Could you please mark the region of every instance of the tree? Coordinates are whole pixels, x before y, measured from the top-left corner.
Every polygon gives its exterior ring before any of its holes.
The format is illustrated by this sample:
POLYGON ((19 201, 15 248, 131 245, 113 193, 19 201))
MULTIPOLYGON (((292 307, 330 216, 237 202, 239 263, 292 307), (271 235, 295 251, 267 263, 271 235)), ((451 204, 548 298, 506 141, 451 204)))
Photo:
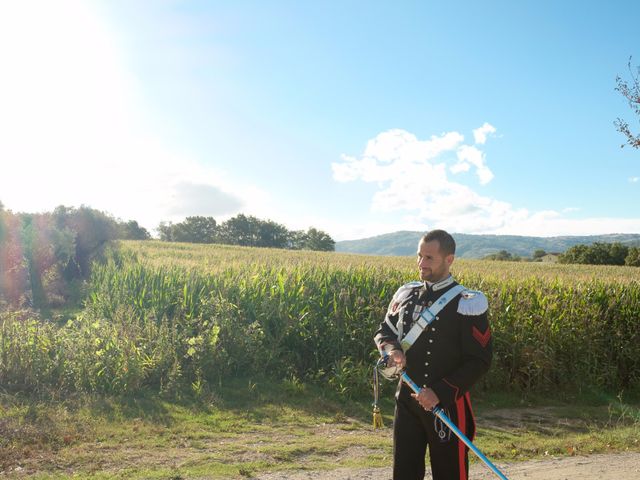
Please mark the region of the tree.
POLYGON ((287 246, 288 249, 296 250, 300 250, 305 248, 305 244, 307 239, 306 233, 302 230, 295 231, 290 231, 288 235, 287 246))
POLYGON ((510 261, 514 260, 514 258, 511 253, 505 250, 500 250, 499 252, 485 256, 484 259, 488 260, 503 261, 510 261))
POLYGON ((625 265, 630 266, 640 267, 640 247, 631 247, 625 259, 625 265))
POLYGON ((609 258, 610 264, 615 265, 625 265, 625 260, 629 252, 629 247, 624 245, 619 242, 616 242, 609 245, 609 258))
POLYGON ((610 259, 609 248, 605 243, 600 242, 596 242, 586 249, 586 253, 584 257, 584 263, 588 264, 597 265, 605 265, 610 263, 610 259))
POLYGON ((619 242, 609 243, 596 242, 591 245, 576 245, 568 249, 565 253, 560 256, 559 263, 570 263, 600 265, 624 265, 629 252, 629 248, 619 242))
POLYGON ((259 220, 252 216, 247 216, 243 214, 239 214, 232 218, 221 224, 217 239, 220 243, 245 246, 257 246, 259 235, 259 220))
POLYGON ((4 218, 4 206, 1 201, 0 204, 0 246, 1 246, 4 240, 5 236, 5 230, 6 230, 4 218))
POLYGON ((169 241, 167 242, 175 241, 173 237, 173 225, 171 222, 167 222, 161 221, 157 229, 159 233, 160 240, 163 241, 169 241))
POLYGON ((47 300, 42 278, 45 271, 50 268, 54 258, 51 246, 46 237, 48 229, 41 220, 47 220, 43 216, 28 214, 21 214, 22 225, 21 232, 21 239, 23 247, 24 257, 27 263, 32 302, 34 307, 38 308, 42 308, 46 306, 47 300))
POLYGON ((195 243, 213 243, 215 240, 217 228, 217 222, 213 217, 197 216, 189 216, 182 222, 175 225, 174 240, 177 241, 195 243))
POLYGON ((535 261, 541 261, 542 258, 547 255, 546 251, 542 249, 538 249, 534 251, 532 258, 535 261))
POLYGON ((148 238, 148 233, 134 221, 123 223, 103 212, 84 206, 78 208, 59 206, 52 212, 34 213, 13 213, 0 203, 0 299, 12 305, 45 308, 60 306, 70 299, 79 299, 80 290, 77 285, 89 275, 92 260, 101 253, 104 246, 111 240, 122 237, 123 231, 131 238, 148 238))
POLYGON ((255 247, 263 247, 301 250, 302 249, 328 251, 335 251, 335 242, 327 233, 311 227, 306 231, 289 231, 286 227, 271 220, 261 220, 255 217, 239 214, 217 226, 213 217, 189 217, 182 223, 161 222, 158 228, 160 239, 164 241, 177 241, 199 243, 215 243, 255 247))
POLYGON ((134 220, 131 220, 127 222, 122 222, 118 224, 118 238, 122 239, 131 240, 149 240, 151 236, 148 231, 148 230, 138 224, 138 222, 134 220))
POLYGON ((306 233, 306 239, 304 247, 309 250, 324 251, 335 251, 335 241, 326 233, 317 229, 310 227, 306 233))
MULTIPOLYGON (((630 107, 640 119, 640 66, 636 67, 636 74, 634 74, 631 64, 631 56, 627 65, 632 79, 628 82, 619 76, 616 77, 617 86, 615 89, 623 95, 627 100, 630 107)), ((619 117, 614 123, 617 130, 627 137, 626 143, 634 148, 640 148, 640 133, 635 135, 632 133, 628 123, 619 117)), ((623 143, 621 147, 626 146, 623 143)))
POLYGON ((118 225, 114 218, 104 212, 82 205, 78 208, 61 206, 55 208, 52 216, 55 227, 59 230, 67 229, 75 233, 75 255, 65 269, 65 278, 69 280, 80 277, 86 278, 89 274, 90 262, 110 240, 117 238, 118 232, 118 225))
POLYGON ((586 257, 586 253, 589 247, 586 245, 579 244, 581 245, 576 245, 570 248, 565 252, 559 256, 559 263, 566 264, 572 264, 579 263, 577 264, 587 263, 585 259, 586 257))
POLYGON ((160 240, 165 241, 196 243, 215 243, 218 232, 217 221, 212 217, 196 216, 192 216, 187 218, 182 222, 174 224, 170 222, 161 222, 158 229, 160 240))
POLYGON ((288 230, 284 226, 272 221, 260 221, 258 232, 258 246, 262 247, 281 248, 286 248, 288 244, 289 234, 288 230))
POLYGON ((0 243, 0 299, 14 305, 18 305, 24 297, 25 292, 29 289, 29 274, 25 258, 22 239, 22 220, 18 215, 14 214, 9 210, 2 210, 0 213, 0 220, 3 226, 3 239, 0 243))

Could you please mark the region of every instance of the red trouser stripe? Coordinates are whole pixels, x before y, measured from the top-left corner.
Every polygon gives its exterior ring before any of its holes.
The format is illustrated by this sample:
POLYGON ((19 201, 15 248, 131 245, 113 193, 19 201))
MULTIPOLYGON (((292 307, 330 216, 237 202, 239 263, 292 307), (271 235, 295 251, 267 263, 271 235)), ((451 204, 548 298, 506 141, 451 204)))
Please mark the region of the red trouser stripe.
MULTIPOLYGON (((464 395, 456 400, 457 418, 457 426, 462 433, 466 435, 466 415, 464 401, 464 395)), ((466 446, 461 440, 457 439, 458 445, 459 475, 460 480, 467 480, 467 475, 465 465, 465 450, 466 446)))
MULTIPOLYGON (((470 410, 471 418, 470 418, 472 427, 473 425, 475 425, 475 421, 474 417, 475 417, 471 403, 470 394, 471 393, 467 392, 466 391, 465 396, 469 410, 470 410)), ((473 431, 471 435, 467 435, 472 442, 474 440, 475 432, 475 427, 470 428, 473 430, 473 431)), ((466 432, 462 432, 465 433, 466 435, 466 432)))

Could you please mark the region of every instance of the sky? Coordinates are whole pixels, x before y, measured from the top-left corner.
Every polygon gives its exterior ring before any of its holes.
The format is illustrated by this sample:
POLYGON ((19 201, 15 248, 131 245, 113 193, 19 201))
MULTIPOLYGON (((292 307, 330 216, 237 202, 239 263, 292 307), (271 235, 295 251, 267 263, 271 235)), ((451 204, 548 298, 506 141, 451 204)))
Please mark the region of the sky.
POLYGON ((358 239, 401 230, 422 231, 443 227, 451 232, 545 236, 640 232, 640 151, 627 146, 612 122, 623 117, 637 134, 640 120, 616 88, 616 76, 631 81, 628 63, 640 65, 640 3, 634 0, 414 1, 343 0, 303 1, 0 0, 0 202, 15 213, 49 211, 59 205, 94 207, 122 220, 136 220, 153 234, 161 221, 179 222, 192 215, 213 216, 219 223, 240 213, 279 222, 291 230, 319 228, 338 240, 358 239))

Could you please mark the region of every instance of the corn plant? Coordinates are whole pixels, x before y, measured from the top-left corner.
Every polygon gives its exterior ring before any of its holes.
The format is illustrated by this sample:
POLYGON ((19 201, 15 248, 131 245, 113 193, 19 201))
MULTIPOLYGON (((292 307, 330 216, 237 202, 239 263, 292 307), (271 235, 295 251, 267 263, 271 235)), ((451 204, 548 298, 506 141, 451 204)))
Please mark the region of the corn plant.
MULTIPOLYGON (((104 263, 94 265, 84 312, 62 328, 40 320, 3 316, 0 331, 0 383, 10 389, 52 389, 126 393, 143 388, 176 395, 190 391, 198 395, 232 376, 262 376, 320 382, 346 395, 368 394, 369 370, 377 356, 371 337, 384 316, 388 302, 399 285, 416 278, 415 264, 411 258, 362 256, 209 245, 193 245, 152 242, 122 242, 104 263)), ((495 351, 493 366, 478 388, 530 392, 565 392, 585 389, 638 390, 640 371, 640 342, 637 316, 640 311, 640 286, 631 267, 601 267, 456 260, 454 275, 467 287, 482 290, 488 296, 495 351)))

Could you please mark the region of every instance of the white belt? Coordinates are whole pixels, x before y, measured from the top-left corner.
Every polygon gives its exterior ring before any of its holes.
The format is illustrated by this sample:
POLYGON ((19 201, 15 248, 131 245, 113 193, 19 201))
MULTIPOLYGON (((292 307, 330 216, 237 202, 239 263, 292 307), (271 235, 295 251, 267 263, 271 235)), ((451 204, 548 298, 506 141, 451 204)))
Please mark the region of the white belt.
POLYGON ((465 290, 465 287, 461 285, 456 285, 456 286, 447 291, 429 308, 425 308, 418 319, 406 335, 401 340, 401 347, 406 352, 413 344, 426 328, 431 323, 435 320, 437 314, 454 298, 460 293, 465 290))

